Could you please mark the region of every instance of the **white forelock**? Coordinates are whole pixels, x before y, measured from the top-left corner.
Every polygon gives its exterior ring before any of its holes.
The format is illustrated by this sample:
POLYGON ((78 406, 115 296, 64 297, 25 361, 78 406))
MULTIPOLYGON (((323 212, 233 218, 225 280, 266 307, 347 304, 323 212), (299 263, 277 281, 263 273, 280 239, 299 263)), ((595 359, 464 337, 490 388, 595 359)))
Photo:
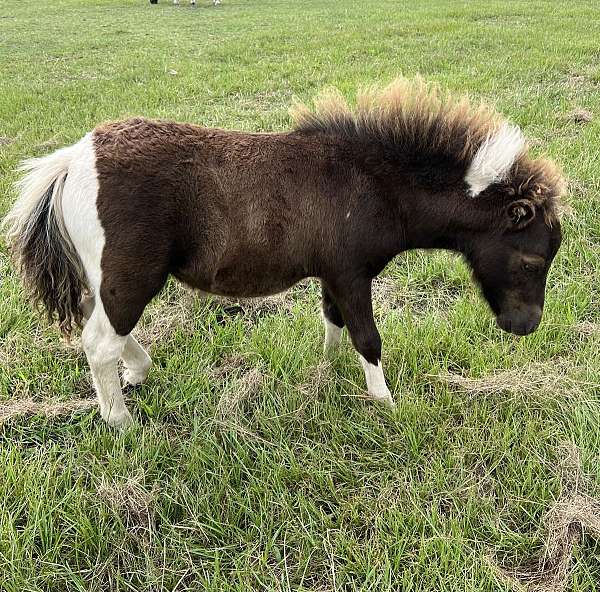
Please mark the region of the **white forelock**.
POLYGON ((475 197, 491 184, 502 180, 507 175, 516 159, 525 147, 525 139, 518 126, 504 123, 495 133, 489 136, 478 149, 465 176, 465 181, 470 189, 470 196, 475 197))

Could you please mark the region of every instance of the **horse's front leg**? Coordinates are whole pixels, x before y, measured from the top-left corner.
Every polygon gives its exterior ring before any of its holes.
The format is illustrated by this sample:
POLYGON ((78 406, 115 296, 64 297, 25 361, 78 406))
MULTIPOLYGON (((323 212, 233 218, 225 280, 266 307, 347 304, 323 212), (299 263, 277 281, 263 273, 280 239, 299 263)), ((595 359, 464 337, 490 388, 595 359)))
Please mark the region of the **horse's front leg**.
POLYGON ((358 352, 365 374, 368 393, 375 400, 394 406, 393 399, 385 381, 381 361, 381 339, 373 317, 371 294, 371 278, 366 278, 355 282, 345 289, 335 291, 335 301, 340 310, 355 348, 358 352))

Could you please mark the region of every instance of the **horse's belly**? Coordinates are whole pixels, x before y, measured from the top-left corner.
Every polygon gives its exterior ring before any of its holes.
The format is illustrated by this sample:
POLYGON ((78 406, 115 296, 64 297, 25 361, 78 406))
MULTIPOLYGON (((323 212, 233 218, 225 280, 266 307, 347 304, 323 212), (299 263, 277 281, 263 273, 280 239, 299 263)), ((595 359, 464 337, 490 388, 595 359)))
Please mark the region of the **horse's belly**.
POLYGON ((272 295, 284 291, 308 275, 303 270, 295 269, 281 269, 270 266, 260 267, 242 264, 219 269, 215 275, 210 287, 209 291, 216 294, 232 297, 252 297, 272 295))

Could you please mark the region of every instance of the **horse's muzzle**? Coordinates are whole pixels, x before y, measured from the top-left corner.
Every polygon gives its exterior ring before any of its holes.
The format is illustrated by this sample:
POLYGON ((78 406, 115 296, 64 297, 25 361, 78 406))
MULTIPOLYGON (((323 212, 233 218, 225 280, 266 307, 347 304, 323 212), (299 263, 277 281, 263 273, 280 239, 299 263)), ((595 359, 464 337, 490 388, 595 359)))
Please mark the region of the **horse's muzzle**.
POLYGON ((542 316, 542 308, 537 306, 532 306, 520 311, 499 314, 496 319, 499 327, 505 331, 521 336, 527 335, 536 330, 540 323, 542 316))

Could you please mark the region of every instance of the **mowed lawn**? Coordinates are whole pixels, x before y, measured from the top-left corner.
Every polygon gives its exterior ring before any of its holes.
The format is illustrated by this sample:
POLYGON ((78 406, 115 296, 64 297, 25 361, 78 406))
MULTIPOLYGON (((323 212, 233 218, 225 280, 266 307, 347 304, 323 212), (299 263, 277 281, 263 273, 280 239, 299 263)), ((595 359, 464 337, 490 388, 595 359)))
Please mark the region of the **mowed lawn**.
MULTIPOLYGON (((399 405, 393 413, 364 400, 362 371, 348 342, 331 362, 323 361, 318 284, 307 281, 282 297, 240 304, 200 299, 172 282, 145 314, 137 334, 155 360, 148 382, 127 394, 137 425, 123 434, 106 428, 90 400, 94 390, 77 337, 70 346, 30 308, 2 243, 0 258, 0 591, 82 590, 272 590, 481 591, 518 589, 502 573, 542 556, 556 501, 568 507, 570 494, 600 496, 600 27, 597 2, 324 0, 225 0, 218 8, 203 0, 194 8, 137 0, 54 0, 46 2, 3 0, 0 6, 0 216, 13 203, 17 161, 76 141, 100 121, 136 115, 192 121, 209 126, 261 131, 284 130, 290 125, 287 110, 294 97, 307 102, 322 86, 335 85, 351 95, 358 86, 418 73, 454 91, 488 100, 523 128, 537 150, 560 162, 569 180, 572 213, 564 222, 565 240, 549 277, 544 321, 535 335, 519 339, 500 332, 459 257, 443 253, 409 253, 391 264, 376 287, 376 314, 383 338, 387 379, 399 405)), ((584 523, 582 535, 564 543, 573 572, 555 590, 594 591, 600 586, 600 541, 584 523)))

